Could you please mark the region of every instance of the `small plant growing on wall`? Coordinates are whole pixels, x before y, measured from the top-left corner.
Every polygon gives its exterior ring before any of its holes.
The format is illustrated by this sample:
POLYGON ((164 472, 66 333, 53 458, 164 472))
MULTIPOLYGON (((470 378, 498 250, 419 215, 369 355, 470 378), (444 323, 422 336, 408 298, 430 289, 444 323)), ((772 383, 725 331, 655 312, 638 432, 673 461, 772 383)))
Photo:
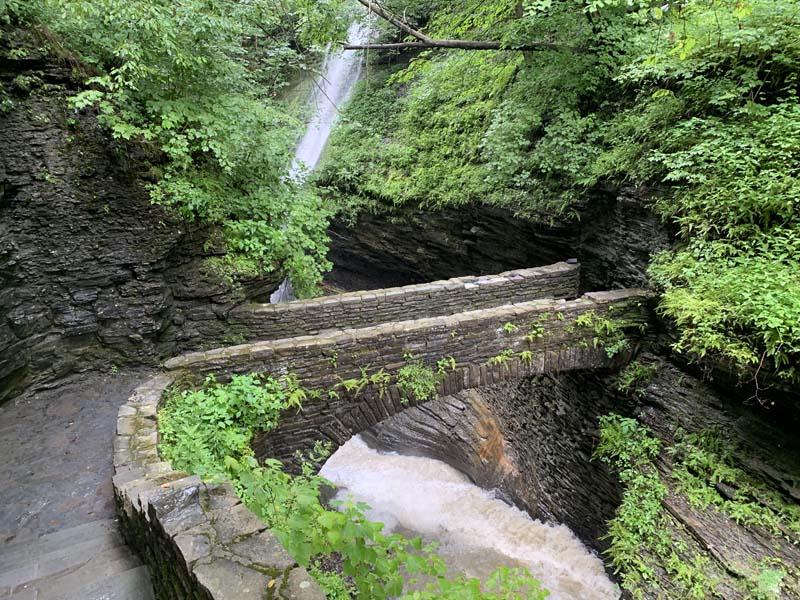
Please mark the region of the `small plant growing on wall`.
POLYGON ((455 373, 456 367, 456 363, 455 359, 451 356, 443 357, 437 361, 437 373, 440 375, 444 375, 448 370, 455 373))
POLYGON ((360 377, 344 379, 338 376, 339 382, 335 387, 342 389, 349 394, 351 394, 354 399, 358 397, 366 386, 371 382, 367 372, 368 367, 360 367, 360 377))
POLYGON ((642 394, 652 379, 657 369, 657 365, 647 365, 637 361, 633 361, 622 369, 616 377, 614 382, 617 390, 625 395, 638 396, 642 394))
POLYGON ((524 350, 519 353, 519 361, 529 367, 532 363, 533 355, 532 351, 528 350, 524 350))
POLYGON ((530 344, 544 337, 545 333, 544 323, 550 318, 550 313, 541 313, 534 322, 530 323, 528 332, 525 336, 525 340, 530 344))
POLYGON ((519 327, 516 325, 510 322, 506 322, 501 328, 504 333, 508 334, 512 334, 518 331, 519 327))
POLYGON ((370 376, 369 379, 370 383, 377 388, 378 392, 379 398, 383 399, 392 377, 386 372, 384 368, 381 368, 380 370, 370 376))
MULTIPOLYGON (((439 376, 430 368, 424 365, 421 360, 413 360, 398 370, 397 381, 397 387, 401 394, 401 401, 406 404, 410 399, 414 399, 418 401, 426 401, 435 398, 437 394, 437 387, 439 380, 439 376)), ((411 355, 407 352, 406 360, 410 359, 411 355)))
POLYGON ((505 371, 509 371, 509 364, 511 360, 515 357, 515 351, 509 348, 504 350, 497 355, 492 357, 487 360, 487 366, 501 366, 505 371))
POLYGON ((625 323, 619 319, 615 319, 600 315, 593 310, 584 313, 578 316, 575 321, 575 325, 568 328, 567 331, 574 332, 576 327, 588 329, 594 332, 594 336, 592 341, 594 348, 603 347, 608 357, 612 358, 619 353, 628 349, 630 344, 624 333, 625 323))
POLYGON ((289 373, 288 375, 284 376, 282 380, 286 393, 289 405, 298 407, 298 411, 304 402, 305 402, 311 397, 319 397, 320 393, 305 389, 300 385, 298 377, 295 373, 289 373))

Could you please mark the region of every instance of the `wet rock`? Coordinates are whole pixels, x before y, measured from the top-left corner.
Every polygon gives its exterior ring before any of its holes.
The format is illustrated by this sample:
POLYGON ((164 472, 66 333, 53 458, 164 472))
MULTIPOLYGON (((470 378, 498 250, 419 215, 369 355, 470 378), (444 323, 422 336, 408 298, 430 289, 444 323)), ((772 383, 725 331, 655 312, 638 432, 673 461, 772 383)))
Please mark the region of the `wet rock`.
POLYGON ((511 269, 544 265, 571 258, 578 258, 582 266, 582 291, 642 286, 646 281, 646 270, 651 254, 667 247, 672 241, 671 233, 658 217, 648 209, 639 190, 623 190, 616 194, 593 196, 587 200, 577 220, 552 224, 529 221, 515 217, 510 211, 488 206, 465 206, 429 212, 407 208, 394 209, 390 214, 361 215, 353 228, 341 223, 334 223, 330 231, 332 239, 330 257, 336 266, 327 279, 332 285, 350 290, 390 287, 467 275, 497 273, 511 269))
POLYGON ((223 345, 226 312, 246 298, 276 289, 280 276, 248 283, 238 292, 210 272, 203 261, 210 254, 205 248, 212 231, 185 222, 150 203, 146 178, 148 159, 139 147, 117 144, 101 131, 92 113, 66 112, 66 96, 74 91, 69 70, 55 64, 42 67, 42 56, 35 60, 6 60, 0 70, 0 85, 8 90, 17 76, 35 67, 42 71, 39 83, 26 93, 14 93, 14 109, 0 114, 0 402, 33 385, 46 384, 69 373, 93 368, 103 370, 125 363, 156 364, 163 358, 206 344, 223 345), (212 303, 219 307, 215 312, 207 307, 212 303))

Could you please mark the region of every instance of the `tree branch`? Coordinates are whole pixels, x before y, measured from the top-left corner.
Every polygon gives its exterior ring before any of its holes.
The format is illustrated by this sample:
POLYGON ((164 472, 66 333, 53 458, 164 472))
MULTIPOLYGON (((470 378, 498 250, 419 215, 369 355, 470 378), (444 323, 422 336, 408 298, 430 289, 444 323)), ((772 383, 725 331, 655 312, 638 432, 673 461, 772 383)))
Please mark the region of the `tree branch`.
POLYGON ((400 19, 391 14, 389 11, 378 4, 369 0, 357 0, 370 11, 375 13, 399 29, 405 32, 415 38, 423 42, 432 42, 431 38, 416 30, 400 19))
POLYGON ((500 42, 491 42, 467 40, 434 40, 429 41, 405 42, 378 44, 343 44, 343 50, 376 50, 409 49, 417 48, 421 49, 442 48, 448 48, 472 50, 539 50, 543 49, 556 50, 566 50, 576 53, 584 53, 586 49, 578 47, 571 47, 549 42, 532 42, 524 44, 511 46, 502 46, 500 42))
POLYGON ((365 7, 402 31, 419 40, 415 42, 404 42, 381 44, 343 44, 343 50, 378 50, 424 48, 450 48, 472 50, 520 50, 524 51, 545 49, 560 50, 567 50, 575 53, 586 52, 581 48, 576 48, 548 42, 539 41, 513 46, 503 47, 500 42, 468 40, 439 40, 433 39, 414 29, 404 21, 396 17, 390 12, 377 3, 370 0, 357 0, 365 7))

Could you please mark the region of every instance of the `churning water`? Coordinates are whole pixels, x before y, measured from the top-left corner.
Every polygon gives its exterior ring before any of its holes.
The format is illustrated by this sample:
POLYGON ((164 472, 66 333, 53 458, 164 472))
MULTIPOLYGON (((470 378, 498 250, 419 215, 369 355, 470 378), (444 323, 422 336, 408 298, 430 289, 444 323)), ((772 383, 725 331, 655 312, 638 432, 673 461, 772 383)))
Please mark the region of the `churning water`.
POLYGON ((478 488, 457 471, 437 460, 380 453, 369 448, 358 435, 331 456, 320 473, 338 486, 337 501, 352 498, 375 507, 367 513, 370 519, 384 523, 387 532, 397 532, 412 536, 420 535, 427 541, 440 541, 440 552, 451 570, 484 580, 497 566, 525 566, 552 593, 549 598, 561 600, 610 600, 618 597, 614 585, 605 574, 601 560, 590 552, 566 526, 544 524, 496 498, 493 493, 478 488))

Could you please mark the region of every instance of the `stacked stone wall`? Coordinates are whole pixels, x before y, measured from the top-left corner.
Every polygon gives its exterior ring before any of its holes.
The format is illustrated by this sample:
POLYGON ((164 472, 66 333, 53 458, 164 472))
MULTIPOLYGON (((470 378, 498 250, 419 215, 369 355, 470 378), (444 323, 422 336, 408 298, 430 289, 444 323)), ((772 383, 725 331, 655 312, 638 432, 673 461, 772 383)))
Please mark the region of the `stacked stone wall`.
POLYGON ((360 327, 382 323, 440 316, 545 298, 575 298, 578 294, 580 272, 579 265, 561 262, 548 266, 510 271, 495 275, 462 277, 422 284, 362 292, 356 292, 279 304, 249 304, 233 310, 228 317, 231 327, 249 340, 282 338, 314 334, 334 328, 360 327))
POLYGON ((284 600, 325 600, 325 594, 303 567, 299 566, 260 520, 242 504, 229 484, 204 483, 198 478, 175 470, 158 456, 156 415, 162 395, 174 379, 172 375, 160 375, 138 388, 120 411, 114 445, 114 492, 123 532, 128 543, 136 549, 149 567, 156 598, 183 600, 262 600, 276 598, 284 600))
POLYGON ((637 327, 647 321, 647 295, 641 290, 589 293, 576 300, 547 299, 416 320, 387 323, 367 328, 338 330, 316 335, 261 342, 189 354, 169 360, 165 365, 168 370, 190 372, 200 379, 210 373, 223 380, 235 374, 256 372, 278 377, 294 374, 302 386, 317 396, 305 404, 302 412, 288 411, 281 419, 281 425, 267 436, 257 436, 253 446, 258 457, 272 456, 291 464, 297 450, 309 451, 317 440, 332 442, 334 449, 349 438, 413 404, 415 399, 391 384, 383 389, 368 384, 357 393, 348 392, 342 381, 370 376, 382 369, 394 380, 402 367, 417 360, 434 370, 441 370, 437 393, 444 395, 531 375, 572 370, 613 367, 629 359, 626 351, 610 358, 601 338, 591 327, 576 325, 578 316, 588 313, 609 316, 629 325, 633 338, 637 337, 637 327))

